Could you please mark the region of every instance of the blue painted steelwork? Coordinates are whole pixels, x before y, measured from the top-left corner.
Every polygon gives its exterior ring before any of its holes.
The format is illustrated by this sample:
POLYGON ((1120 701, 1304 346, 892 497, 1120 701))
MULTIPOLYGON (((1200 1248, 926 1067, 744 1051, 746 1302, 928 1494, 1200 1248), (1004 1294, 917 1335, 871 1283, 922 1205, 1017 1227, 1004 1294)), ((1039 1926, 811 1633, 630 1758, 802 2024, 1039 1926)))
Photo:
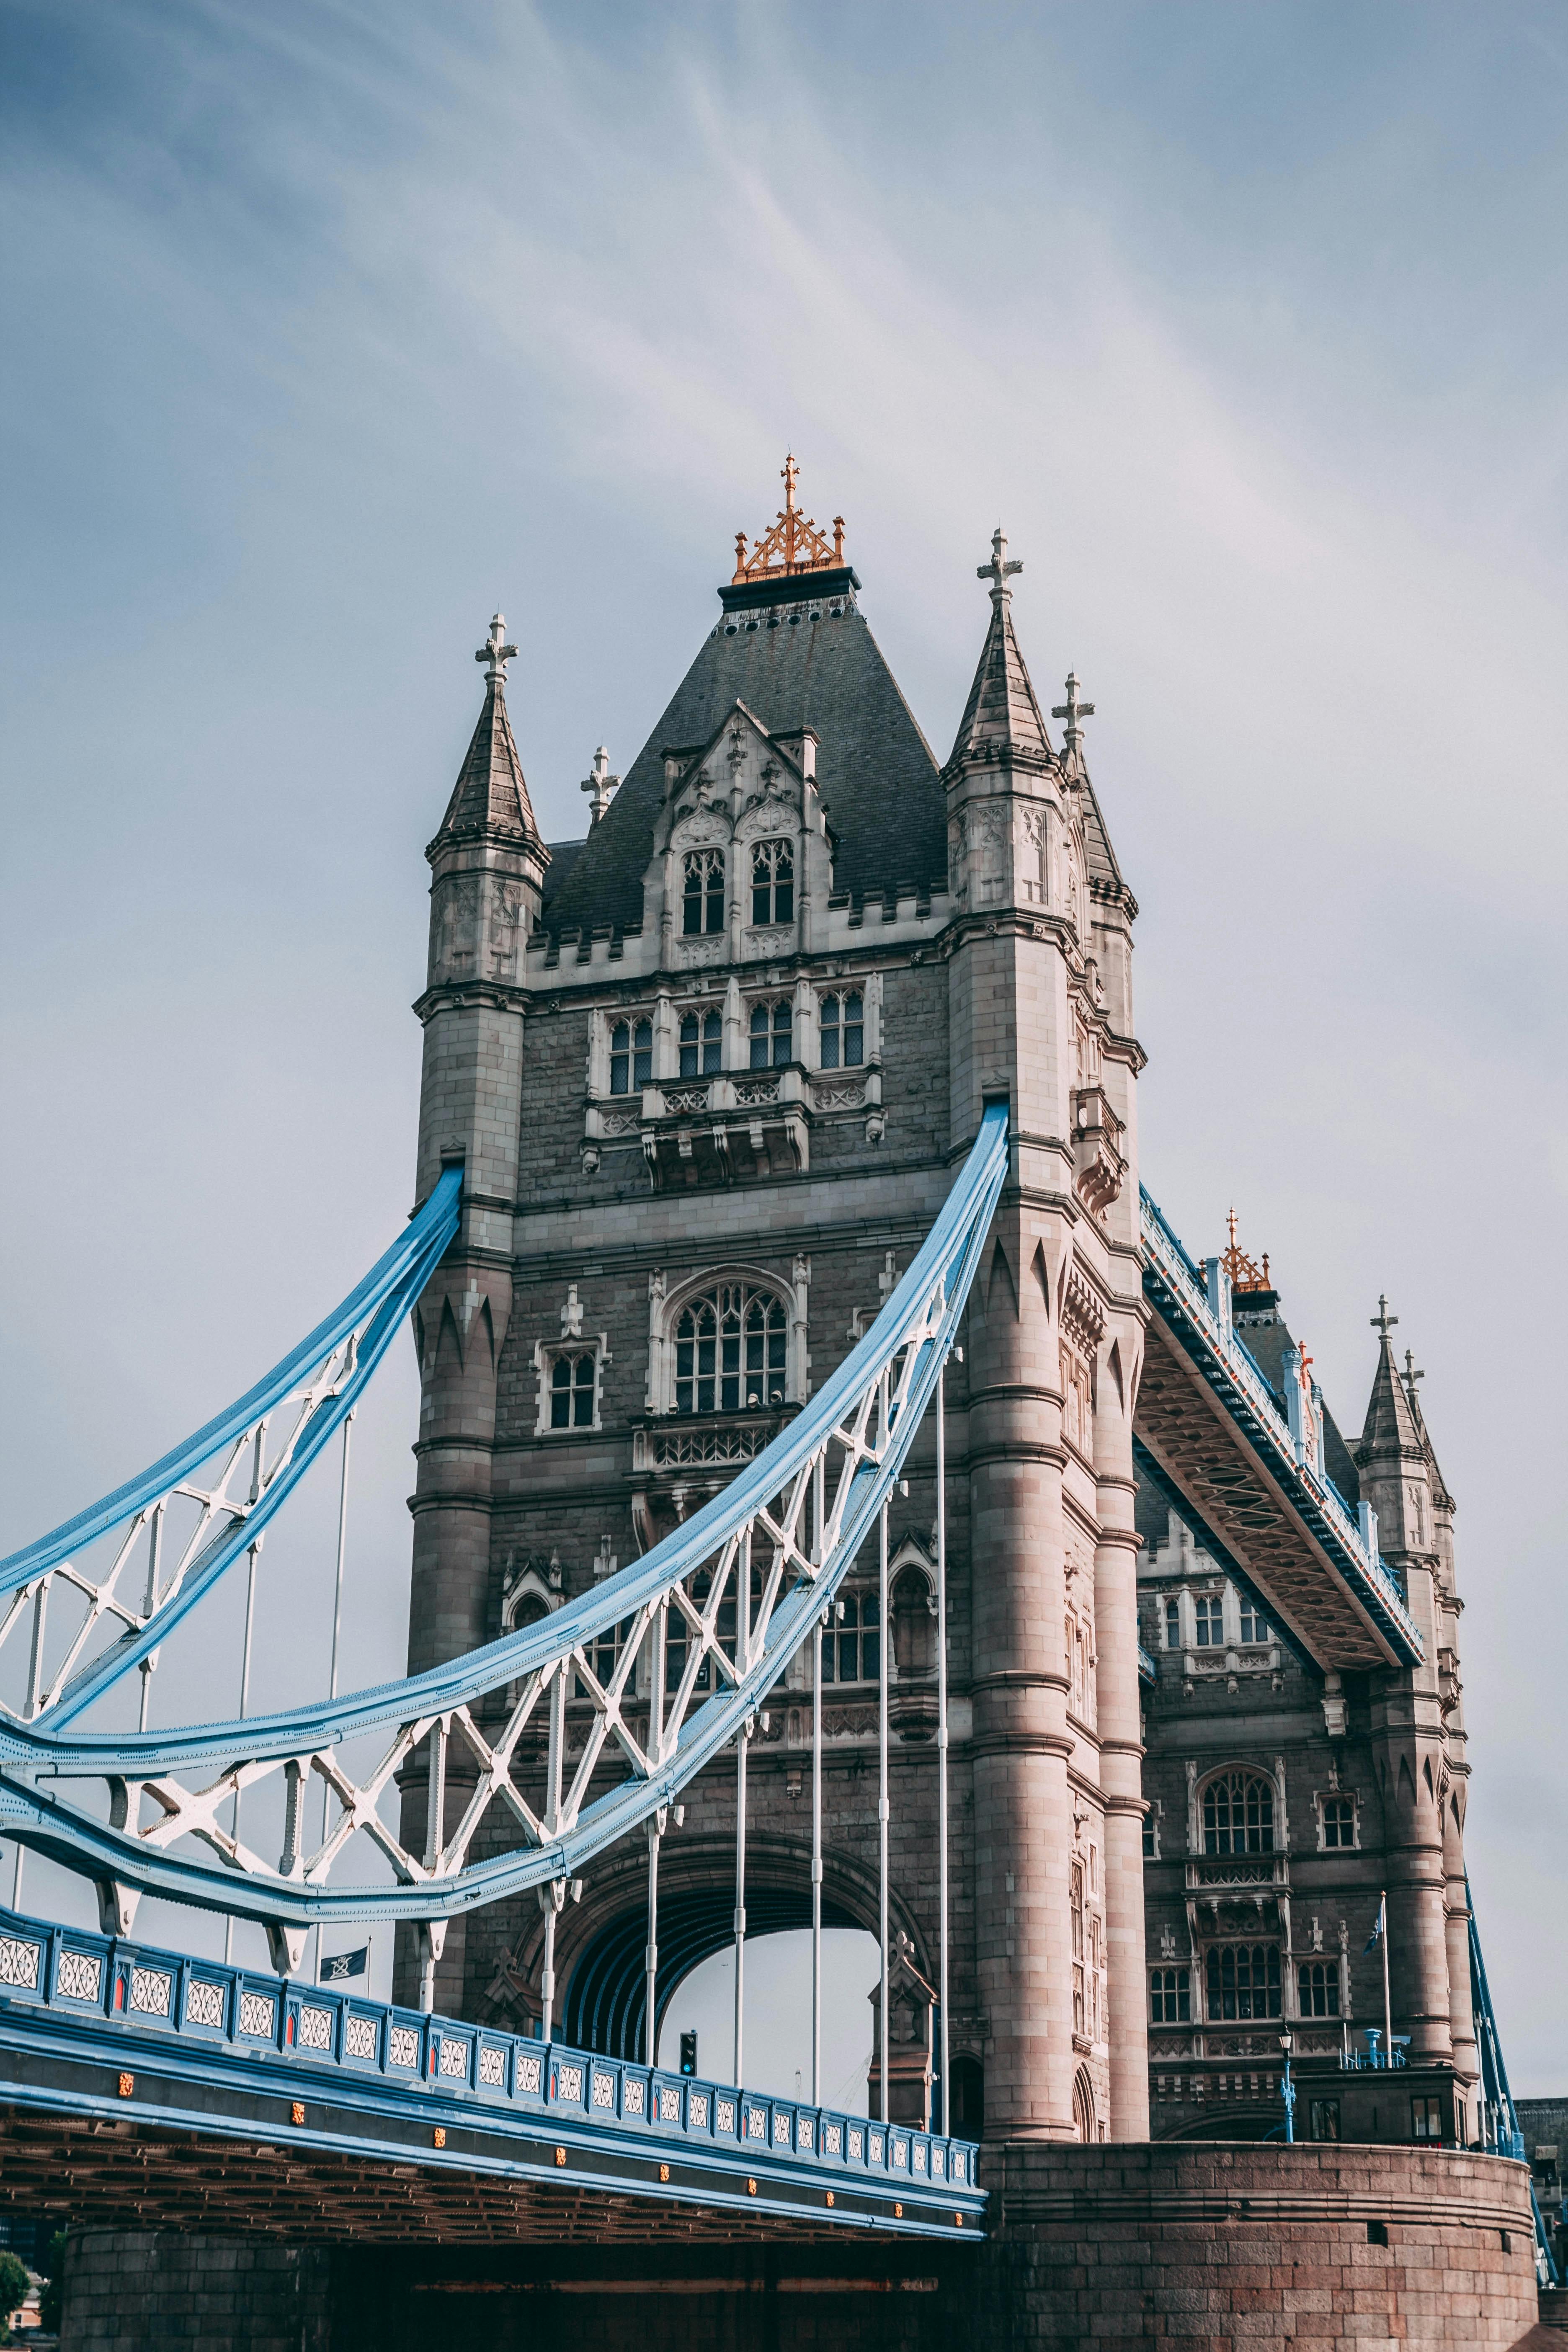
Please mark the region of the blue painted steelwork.
MULTIPOLYGON (((1521 2163, 1528 2162, 1525 2143, 1510 2086, 1467 1874, 1466 1887, 1473 2010, 1477 2026, 1482 2076, 1482 2131, 1484 2144, 1499 2154, 1521 2163)), ((1532 2186, 1531 2190, 1536 2236, 1538 2273, 1543 2284, 1555 2287, 1562 2284, 1545 2222, 1532 2186)))
POLYGON ((1401 1664, 1417 1664, 1424 1656, 1423 1643, 1396 1581, 1377 1553, 1370 1549, 1339 1493, 1305 1456, 1251 1355, 1234 1332, 1223 1327, 1210 1306, 1203 1277, 1150 1193, 1140 1188, 1145 1291, 1230 1417, 1245 1431, 1266 1462, 1269 1472, 1401 1664))
POLYGON ((21 1594, 106 1535, 126 1528, 133 1535, 150 1513, 225 1449, 239 1447, 285 1399, 304 1391, 307 1409, 283 1465, 255 1498, 237 1506, 225 1501, 217 1525, 160 1605, 138 1614, 121 1640, 83 1666, 40 1717, 58 1731, 155 1649, 255 1543, 350 1413, 458 1228, 462 1171, 447 1170, 406 1230, 341 1305, 247 1393, 132 1481, 0 1563, 0 1593, 21 1594), (342 1360, 312 1393, 310 1382, 342 1350, 342 1360))
POLYGON ((1211 1524, 1135 1435, 1132 1447, 1135 1471, 1140 1484, 1151 1486, 1186 1525, 1197 1548, 1210 1555, 1246 1600, 1249 1599, 1268 1625, 1270 1641, 1276 1641, 1311 1671, 1317 1671, 1317 1662, 1289 1629, 1279 1622, 1268 1599, 1234 1553, 1215 1532, 1211 1524))
POLYGON ((241 2137, 407 2161, 589 2187, 931 2238, 978 2232, 985 2207, 973 2143, 723 2085, 276 1977, 0 1911, 0 2053, 6 2058, 5 2096, 15 2103, 241 2137))
MULTIPOLYGON (((663 1809, 754 1715, 849 1569, 899 1476, 955 1334, 1008 1163, 1006 1105, 988 1106, 970 1156, 922 1246, 863 1340, 781 1434, 721 1494, 639 1561, 530 1628, 402 1682, 270 1716, 139 1735, 68 1731, 85 1697, 0 1728, 0 1831, 101 1882, 293 1929, 321 1920, 437 1920, 574 1875, 589 1859, 663 1809), (432 1860, 410 1854, 375 1808, 403 1761, 422 1740, 444 1740, 455 1726, 479 1763, 479 1786, 461 1822, 432 1860), (289 1836, 299 1838, 303 1782, 315 1771, 337 1795, 343 1817, 318 1853, 295 1850, 275 1865, 239 1847, 219 1824, 230 1796, 263 1766, 289 1775, 289 1836), (622 1710, 637 1649, 679 1614, 684 1671, 668 1721, 650 1722, 645 1748, 622 1710), (54 1793, 73 1776, 148 1789, 164 1813, 149 1830, 104 1822, 54 1793), (511 1778, 511 1759, 534 1706, 549 1709, 552 1785, 533 1802, 511 1778), (358 1829, 370 1834, 393 1865, 397 1885, 326 1885, 332 1862, 358 1829), (561 1789, 567 1688, 588 1694, 596 1714, 568 1791, 561 1789), (485 1809, 499 1798, 522 1843, 472 1865, 465 1858, 485 1809), (389 1742, 367 1782, 348 1780, 332 1753, 347 1739, 373 1730, 389 1742), (480 1732, 470 1706, 513 1685, 521 1693, 500 1740, 480 1732), (840 1468, 821 1530, 804 1536, 814 1475, 836 1449, 840 1468), (590 1801, 590 1781, 613 1737, 631 1769, 617 1785, 590 1801), (732 1655, 716 1629, 724 1592, 749 1596, 732 1655), (629 1625, 614 1674, 600 1683, 595 1645, 629 1625), (171 1776, 192 1764, 219 1767, 222 1777, 206 1790, 186 1790, 171 1776), (169 1849, 191 1834, 219 1853, 221 1866, 169 1849), (750 1599, 754 1541, 764 1564, 754 1623, 750 1599), (698 1704, 697 1675, 710 1669, 713 1694, 698 1704)), ((244 1424, 239 1406, 110 1502, 132 1512, 175 1465, 244 1424)), ((168 1625, 156 1611, 142 1632, 84 1677, 95 1694, 125 1672, 168 1625)), ((60 1553, 64 1532, 16 1557, 24 1578, 60 1553)), ((254 1517, 230 1546, 253 1540, 254 1517)))

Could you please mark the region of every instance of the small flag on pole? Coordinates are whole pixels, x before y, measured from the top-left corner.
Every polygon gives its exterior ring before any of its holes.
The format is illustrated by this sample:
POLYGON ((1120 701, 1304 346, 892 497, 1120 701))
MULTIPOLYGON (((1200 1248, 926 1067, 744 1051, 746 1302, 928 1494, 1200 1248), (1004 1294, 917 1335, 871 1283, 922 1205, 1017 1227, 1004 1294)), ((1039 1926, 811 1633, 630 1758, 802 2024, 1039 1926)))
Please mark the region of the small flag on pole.
POLYGON ((1379 1909, 1372 1935, 1363 1949, 1363 1958, 1373 1953, 1385 1932, 1385 1912, 1386 1899, 1384 1895, 1380 1901, 1379 1909))
POLYGON ((368 1944, 354 1950, 332 1956, 323 1960, 321 1965, 319 1980, 323 1983, 339 1982, 363 1976, 366 1972, 369 1948, 368 1944))

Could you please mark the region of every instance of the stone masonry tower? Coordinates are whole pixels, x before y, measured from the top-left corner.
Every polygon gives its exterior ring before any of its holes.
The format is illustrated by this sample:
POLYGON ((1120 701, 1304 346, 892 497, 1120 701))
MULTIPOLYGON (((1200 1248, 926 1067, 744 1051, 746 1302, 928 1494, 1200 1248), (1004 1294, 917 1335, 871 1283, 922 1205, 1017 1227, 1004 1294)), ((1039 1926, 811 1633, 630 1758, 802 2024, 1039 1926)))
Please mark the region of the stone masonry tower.
MULTIPOLYGON (((425 1027, 416 1192, 422 1200, 452 1158, 465 1162, 464 1209, 458 1236, 422 1298, 416 1320, 423 1398, 417 1455, 408 1667, 411 1673, 479 1645, 486 1636, 498 1369, 512 1305, 512 1224, 521 1128, 524 1019, 518 987, 526 941, 538 919, 549 855, 539 834, 505 705, 505 666, 515 655, 499 614, 476 658, 485 664, 485 701, 440 827, 426 853, 433 870, 427 986, 416 1009, 425 1027)), ((439 1962, 435 1998, 455 2007, 461 1998, 463 1922, 447 1931, 444 1949, 418 1956, 439 1962)), ((416 1848, 425 1842, 427 1795, 422 1769, 405 1784, 405 1834, 416 1848)), ((398 1954, 398 1996, 412 1998, 415 1957, 411 1943, 398 1954)), ((466 1793, 455 1780, 445 1794, 448 1816, 466 1793)))
POLYGON ((1474 2081, 1477 2070, 1471 2003, 1462 1835, 1467 1766, 1458 1678, 1458 1597, 1453 1547, 1453 1503, 1443 1483, 1419 1411, 1413 1364, 1402 1379, 1395 1367, 1385 1301, 1373 1323, 1380 1331, 1379 1360, 1356 1459, 1362 1497, 1376 1513, 1381 1550, 1398 1573, 1426 1651, 1423 1663, 1406 1675, 1387 1677, 1373 1705, 1372 1731, 1387 1849, 1389 1951, 1394 2011, 1408 2022, 1412 2063, 1453 2061, 1460 2078, 1474 2081))
POLYGON ((1113 860, 1081 753, 1083 705, 1069 679, 1064 752, 1054 752, 1013 631, 1006 542, 998 530, 988 567, 993 619, 945 776, 953 914, 949 957, 952 1151, 967 1150, 987 1097, 1011 1101, 1016 1156, 972 1307, 968 1454, 973 1570, 974 1858, 980 2002, 986 2022, 986 2137, 999 2139, 1146 2138, 1148 2121, 1131 1418, 1143 1332, 1137 1217, 1134 1081, 1143 1057, 1131 1032, 1130 925, 1136 909, 1113 860))

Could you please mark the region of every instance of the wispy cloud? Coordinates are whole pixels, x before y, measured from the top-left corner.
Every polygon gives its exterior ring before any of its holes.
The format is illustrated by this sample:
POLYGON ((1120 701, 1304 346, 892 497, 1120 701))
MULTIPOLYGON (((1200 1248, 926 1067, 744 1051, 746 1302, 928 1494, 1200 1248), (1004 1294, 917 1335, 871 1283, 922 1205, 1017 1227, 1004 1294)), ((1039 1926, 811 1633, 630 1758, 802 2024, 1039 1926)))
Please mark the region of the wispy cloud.
MULTIPOLYGON (((1026 563, 1016 614, 1041 687, 1076 665, 1099 701, 1091 756, 1117 846, 1139 895, 1146 1174, 1196 1245, 1235 1199, 1352 1425, 1371 1365, 1366 1315, 1386 1287, 1426 1365, 1429 1415, 1463 1515, 1476 1863, 1521 2072, 1547 2068, 1553 2010, 1526 1968, 1555 1892, 1505 1832, 1510 1792, 1551 1747, 1555 1652, 1519 1628, 1562 1627, 1546 1466, 1557 1452, 1554 1400, 1520 1337, 1562 1321, 1563 674, 1563 142, 1553 10, 1002 8, 963 26, 942 9, 690 8, 669 19, 606 8, 142 6, 14 12, 4 117, 12 514, 8 1063, 27 1141, 4 1170, 16 1267, 5 1403, 17 1538, 236 1385, 371 1251, 407 1203, 426 840, 472 718, 472 646, 499 602, 523 644, 514 714, 546 826, 574 833, 593 744, 629 760, 698 643, 733 532, 768 516, 786 443, 818 512, 845 512, 872 624, 939 751, 960 709, 984 613, 972 573, 999 514, 1026 563)), ((395 1650, 405 1470, 392 1414, 372 1539, 395 1650)))

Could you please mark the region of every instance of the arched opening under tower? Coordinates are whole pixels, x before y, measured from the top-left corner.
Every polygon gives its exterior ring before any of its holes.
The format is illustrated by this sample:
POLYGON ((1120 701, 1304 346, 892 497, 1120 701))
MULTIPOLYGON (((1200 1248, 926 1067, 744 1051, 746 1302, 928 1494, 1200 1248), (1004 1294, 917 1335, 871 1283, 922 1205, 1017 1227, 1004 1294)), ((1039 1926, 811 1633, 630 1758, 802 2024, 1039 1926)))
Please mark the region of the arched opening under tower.
MULTIPOLYGON (((630 2060, 644 2060, 646 2044, 647 1911, 645 1904, 622 1908, 595 1933, 573 1969, 566 1989, 561 2032, 568 2044, 630 2060)), ((672 1888, 662 1894, 658 1907, 656 2041, 662 2059, 670 2001, 704 1964, 729 1950, 731 2023, 720 2042, 711 2025, 702 2033, 700 2064, 705 2074, 729 2079, 732 2063, 734 1891, 732 1883, 672 1888)), ((754 1885, 747 1890, 747 1960, 756 1944, 779 1935, 800 1934, 805 1949, 805 1969, 809 1999, 810 1894, 808 1888, 754 1885)), ((844 1907, 825 1896, 822 1914, 825 1937, 857 1929, 858 1924, 844 1907)), ((747 2063, 748 2077, 754 2088, 767 2088, 747 2063)), ((748 2049, 753 1997, 747 1988, 748 2049)), ((830 1977, 825 1949, 824 1983, 826 2000, 830 1977)), ((875 1956, 875 1938, 864 1938, 875 1956)))
MULTIPOLYGON (((747 2084, 766 2095, 810 2099, 812 2093, 812 1940, 809 1928, 794 1927, 746 1938, 743 2073, 747 2084)), ((849 2115, 868 2113, 868 2076, 874 2054, 874 2008, 879 1979, 879 1949, 875 1937, 853 1924, 826 1928, 823 1935, 820 2105, 849 2115)), ((695 2032, 699 2072, 729 2076, 732 2067, 735 1956, 732 1940, 689 1973, 661 2007, 658 2063, 673 2071, 680 2063, 682 2035, 695 2032)))

